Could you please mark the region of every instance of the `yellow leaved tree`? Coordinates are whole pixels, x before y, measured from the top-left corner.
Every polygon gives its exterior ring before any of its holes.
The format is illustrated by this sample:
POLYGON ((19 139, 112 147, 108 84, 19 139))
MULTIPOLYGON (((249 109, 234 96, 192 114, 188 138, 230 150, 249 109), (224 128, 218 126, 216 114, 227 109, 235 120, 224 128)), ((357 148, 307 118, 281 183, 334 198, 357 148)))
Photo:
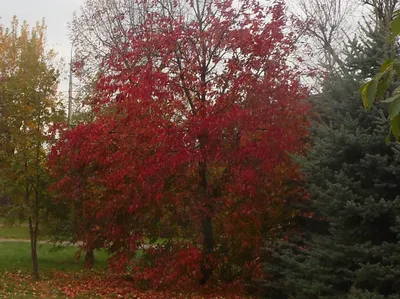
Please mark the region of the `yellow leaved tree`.
POLYGON ((14 17, 9 28, 0 25, 0 194, 11 199, 13 204, 12 213, 20 215, 28 222, 30 239, 34 278, 39 279, 37 252, 37 241, 42 208, 49 199, 48 186, 50 182, 46 170, 46 161, 49 137, 49 130, 54 122, 62 120, 63 116, 63 110, 57 95, 57 89, 59 74, 57 67, 55 52, 46 48, 46 28, 44 21, 31 28, 26 22, 19 24, 18 19, 14 17))

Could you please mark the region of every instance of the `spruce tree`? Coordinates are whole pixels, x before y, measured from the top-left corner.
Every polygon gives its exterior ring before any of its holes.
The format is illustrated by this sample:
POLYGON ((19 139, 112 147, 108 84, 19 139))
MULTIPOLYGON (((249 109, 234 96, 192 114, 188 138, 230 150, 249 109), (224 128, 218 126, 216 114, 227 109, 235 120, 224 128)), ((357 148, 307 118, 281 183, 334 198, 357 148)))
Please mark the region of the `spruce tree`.
MULTIPOLYGON (((310 206, 307 214, 326 223, 330 229, 326 231, 318 231, 318 227, 308 225, 286 234, 286 241, 273 244, 266 242, 266 263, 265 263, 267 298, 275 299, 282 298, 309 299, 317 298, 380 299, 387 298, 396 299, 400 297, 400 144, 396 143, 384 144, 389 130, 385 111, 379 106, 369 112, 364 111, 358 89, 362 82, 375 72, 378 65, 388 54, 384 51, 387 33, 381 15, 376 18, 375 26, 366 27, 366 37, 350 42, 347 63, 350 75, 345 77, 332 74, 324 85, 322 94, 315 98, 314 106, 320 118, 312 127, 313 144, 305 157, 296 157, 301 167, 310 197, 310 206)), ((390 10, 381 10, 387 14, 390 10)))

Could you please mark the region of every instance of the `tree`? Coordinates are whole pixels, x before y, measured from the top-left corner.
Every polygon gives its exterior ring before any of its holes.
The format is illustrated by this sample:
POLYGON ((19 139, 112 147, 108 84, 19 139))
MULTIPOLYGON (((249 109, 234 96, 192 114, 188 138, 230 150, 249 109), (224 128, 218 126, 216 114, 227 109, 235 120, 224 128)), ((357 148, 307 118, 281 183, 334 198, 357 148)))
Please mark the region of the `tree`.
POLYGON ((1 102, 0 116, 1 120, 1 175, 2 189, 12 198, 16 209, 20 209, 28 220, 31 246, 34 279, 39 279, 37 255, 37 239, 39 231, 40 213, 44 202, 50 198, 47 190, 50 179, 46 171, 46 151, 48 128, 58 119, 59 111, 59 106, 56 96, 58 73, 54 66, 54 52, 46 50, 45 39, 45 23, 38 23, 31 30, 26 22, 20 27, 17 19, 14 18, 9 29, 0 28, 0 39, 3 46, 0 53, 2 60, 0 71, 2 82, 0 86, 1 102))
MULTIPOLYGON (((293 33, 285 33, 287 21, 283 4, 279 2, 265 8, 255 1, 245 1, 233 4, 229 1, 157 1, 146 3, 147 16, 142 25, 128 33, 129 39, 123 45, 123 52, 113 51, 102 67, 104 72, 92 103, 97 115, 94 122, 64 133, 58 145, 52 151, 52 171, 58 182, 55 187, 61 199, 71 198, 82 203, 82 214, 89 219, 95 219, 95 232, 109 249, 116 254, 114 258, 119 265, 125 265, 146 236, 157 236, 159 222, 189 223, 195 233, 191 238, 194 245, 180 241, 180 251, 169 252, 174 258, 155 257, 152 261, 155 272, 163 283, 177 279, 180 265, 196 275, 200 269, 201 283, 207 283, 214 271, 225 265, 239 277, 251 276, 259 270, 258 257, 262 236, 276 229, 281 207, 289 195, 283 183, 288 178, 296 180, 298 175, 286 152, 301 152, 304 147, 303 136, 306 132, 308 105, 304 100, 308 92, 299 84, 299 72, 288 64, 288 57, 294 51, 293 33)), ((290 194, 295 198, 302 198, 302 192, 290 194)))
POLYGON ((385 32, 378 21, 375 28, 371 28, 365 40, 359 43, 353 43, 353 48, 347 60, 350 76, 344 77, 333 75, 325 82, 323 94, 315 100, 315 109, 319 114, 319 121, 315 122, 312 128, 313 146, 305 157, 298 157, 312 204, 308 213, 329 226, 329 230, 315 231, 316 227, 312 225, 288 235, 289 242, 283 241, 276 244, 276 249, 268 252, 276 264, 266 265, 266 272, 279 277, 279 283, 266 283, 268 288, 274 289, 277 298, 390 298, 399 298, 399 265, 396 257, 399 252, 399 190, 398 186, 399 146, 396 142, 385 146, 384 139, 388 127, 386 119, 386 112, 381 105, 368 113, 362 109, 359 93, 355 92, 361 81, 368 77, 376 66, 376 60, 370 58, 371 53, 385 55, 379 49, 385 49, 381 44, 386 42, 376 32, 385 32), (373 49, 370 45, 374 45, 377 49, 373 49))
POLYGON ((313 58, 318 60, 318 69, 327 73, 338 72, 346 75, 347 70, 343 56, 346 46, 346 41, 355 29, 354 12, 358 6, 356 1, 318 0, 306 1, 300 0, 297 9, 305 16, 299 16, 305 25, 304 28, 307 34, 307 43, 312 45, 311 47, 316 57, 313 58))
MULTIPOLYGON (((96 90, 95 85, 102 70, 101 64, 103 60, 108 58, 112 51, 122 53, 124 53, 125 49, 124 45, 129 39, 130 32, 137 30, 143 22, 147 13, 146 5, 137 1, 115 0, 85 0, 78 13, 74 14, 73 19, 70 25, 71 53, 71 68, 75 81, 73 85, 74 92, 73 101, 74 121, 84 121, 91 118, 91 107, 87 102, 88 97, 92 96, 96 90), (78 111, 78 116, 74 115, 78 111)), ((130 63, 127 59, 124 63, 130 63)))
POLYGON ((70 27, 75 56, 75 69, 79 78, 85 81, 92 82, 93 77, 98 73, 98 68, 104 58, 108 58, 112 50, 124 53, 125 49, 124 45, 129 39, 129 32, 133 30, 137 30, 143 23, 147 13, 147 9, 145 4, 141 4, 135 1, 113 0, 85 0, 78 14, 75 14, 71 23, 70 27))

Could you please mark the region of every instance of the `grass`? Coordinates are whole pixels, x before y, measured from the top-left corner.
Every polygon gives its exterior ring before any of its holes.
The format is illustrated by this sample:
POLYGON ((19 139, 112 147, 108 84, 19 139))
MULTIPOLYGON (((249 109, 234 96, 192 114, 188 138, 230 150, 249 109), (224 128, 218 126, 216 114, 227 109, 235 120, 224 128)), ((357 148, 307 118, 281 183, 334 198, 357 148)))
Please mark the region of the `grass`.
MULTIPOLYGON (((35 283, 30 275, 32 269, 32 265, 30 253, 30 242, 5 241, 0 243, 0 299, 5 298, 67 298, 60 288, 65 285, 67 279, 72 282, 76 280, 79 281, 80 277, 86 275, 93 275, 90 273, 105 273, 107 265, 108 254, 104 251, 95 251, 95 262, 93 271, 84 271, 83 253, 80 261, 76 257, 77 247, 69 246, 60 248, 56 248, 51 244, 38 244, 38 259, 40 275, 44 279, 39 283, 35 283)), ((97 296, 81 297, 77 298, 97 298, 97 296)), ((19 235, 13 234, 14 237, 19 235)))
POLYGON ((29 239, 29 228, 25 226, 0 226, 0 238, 4 238, 23 239, 29 239))
MULTIPOLYGON (((49 272, 52 270, 56 269, 60 271, 80 271, 83 267, 83 261, 76 258, 75 254, 79 248, 70 246, 55 250, 54 246, 51 244, 38 244, 38 259, 40 270, 43 272, 49 272)), ((2 270, 6 271, 25 270, 30 271, 31 267, 30 244, 26 242, 0 242, 0 271, 2 270)), ((108 255, 105 251, 97 251, 95 254, 95 269, 101 270, 106 268, 108 255)))
POLYGON ((52 244, 38 244, 38 258, 41 280, 38 282, 33 281, 31 274, 32 266, 30 255, 30 243, 18 241, 4 241, 0 243, 0 299, 17 298, 77 298, 81 299, 98 298, 105 298, 99 295, 107 291, 107 298, 158 298, 156 297, 142 297, 134 288, 132 282, 121 278, 120 276, 114 276, 106 271, 108 255, 105 251, 95 251, 95 264, 93 270, 84 270, 83 260, 77 260, 75 254, 78 249, 77 247, 67 246, 57 250, 52 244), (123 296, 117 293, 121 291, 127 292, 123 296))
MULTIPOLYGON (((29 240, 29 228, 25 225, 16 225, 12 226, 2 225, 4 226, 0 226, 0 239, 22 239, 29 240)), ((171 239, 165 238, 158 238, 154 240, 150 240, 148 237, 146 240, 145 238, 145 243, 150 244, 157 245, 161 245, 166 243, 171 239)), ((182 238, 172 238, 172 240, 179 241, 189 241, 182 238)), ((2 223, 0 218, 0 224, 2 223)), ((41 239, 40 237, 39 235, 39 239, 41 239)))
MULTIPOLYGON (((190 298, 195 299, 212 298, 204 295, 200 291, 195 293, 176 292, 173 286, 171 291, 167 290, 158 292, 154 290, 145 290, 137 289, 130 279, 125 276, 109 273, 106 270, 108 254, 104 251, 95 251, 95 267, 91 271, 83 270, 83 261, 75 258, 77 248, 70 246, 55 251, 53 244, 39 244, 38 251, 38 257, 40 273, 42 278, 39 282, 33 281, 31 274, 30 243, 21 241, 2 241, 0 245, 0 299, 17 298, 74 298, 78 299, 113 298, 139 298, 146 299, 165 298, 186 299, 190 298)), ((212 296, 213 299, 233 298, 232 296, 212 296)), ((234 298, 248 298, 244 296, 234 298)))
POLYGON ((29 239, 29 229, 27 225, 26 224, 20 225, 9 225, 5 224, 5 217, 1 216, 0 217, 0 239, 8 238, 17 239, 29 239))
MULTIPOLYGON (((145 299, 164 298, 184 299, 191 298, 201 299, 203 295, 191 295, 183 293, 172 293, 167 295, 163 292, 158 293, 152 289, 148 291, 136 289, 132 281, 125 276, 106 271, 108 255, 104 250, 96 251, 94 269, 89 271, 84 269, 83 252, 80 260, 76 258, 78 247, 68 246, 55 248, 53 244, 46 243, 38 244, 38 260, 41 279, 38 283, 31 277, 32 267, 30 252, 30 243, 25 241, 29 236, 28 228, 24 226, 2 226, 0 230, 0 239, 26 239, 24 240, 6 240, 0 241, 0 299, 17 298, 75 298, 79 299, 100 298, 141 298, 145 299)), ((156 239, 152 244, 163 244, 167 239, 156 239)), ((140 259, 143 251, 138 251, 136 257, 140 259)))

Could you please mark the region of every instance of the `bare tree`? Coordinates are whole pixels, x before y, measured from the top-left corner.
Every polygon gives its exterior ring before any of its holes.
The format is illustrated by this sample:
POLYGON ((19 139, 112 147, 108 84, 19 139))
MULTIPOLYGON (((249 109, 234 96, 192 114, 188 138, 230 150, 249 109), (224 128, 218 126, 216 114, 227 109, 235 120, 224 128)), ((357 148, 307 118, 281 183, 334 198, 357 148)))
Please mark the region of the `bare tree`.
POLYGON ((139 25, 143 23, 147 12, 145 4, 140 4, 136 1, 122 0, 86 0, 78 13, 74 14, 73 20, 70 25, 71 35, 71 39, 73 43, 75 60, 76 64, 85 63, 79 66, 78 76, 83 77, 89 74, 96 75, 97 70, 103 59, 109 55, 111 49, 117 50, 123 52, 131 31, 136 29, 139 25))
POLYGON ((377 22, 380 22, 385 21, 390 22, 393 18, 393 14, 394 12, 397 8, 399 1, 397 0, 362 0, 363 4, 372 8, 374 14, 377 22))
MULTIPOLYGON (((81 109, 80 113, 83 118, 91 119, 89 108, 84 105, 86 98, 94 93, 97 79, 102 70, 102 63, 108 56, 111 52, 124 54, 130 34, 138 30, 143 23, 148 13, 146 3, 137 1, 127 0, 85 0, 79 11, 74 14, 73 19, 69 26, 73 52, 72 50, 71 68, 73 72, 75 81, 73 86, 74 92, 70 85, 70 99, 74 93, 74 111, 81 109)), ((129 61, 126 61, 127 67, 129 66, 129 61)), ((73 119, 77 118, 73 114, 73 119)))
POLYGON ((359 5, 356 1, 346 0, 301 0, 292 8, 297 16, 306 24, 305 29, 306 44, 310 47, 313 56, 311 60, 316 63, 317 67, 330 72, 335 72, 348 73, 342 56, 347 38, 347 37, 355 32, 357 23, 355 13, 359 5))
POLYGON ((371 14, 375 23, 375 30, 378 30, 384 33, 384 37, 387 42, 384 45, 383 51, 385 55, 384 59, 393 58, 395 54, 395 45, 389 41, 391 32, 391 22, 394 17, 394 13, 399 7, 399 0, 362 0, 363 4, 371 9, 371 14))

